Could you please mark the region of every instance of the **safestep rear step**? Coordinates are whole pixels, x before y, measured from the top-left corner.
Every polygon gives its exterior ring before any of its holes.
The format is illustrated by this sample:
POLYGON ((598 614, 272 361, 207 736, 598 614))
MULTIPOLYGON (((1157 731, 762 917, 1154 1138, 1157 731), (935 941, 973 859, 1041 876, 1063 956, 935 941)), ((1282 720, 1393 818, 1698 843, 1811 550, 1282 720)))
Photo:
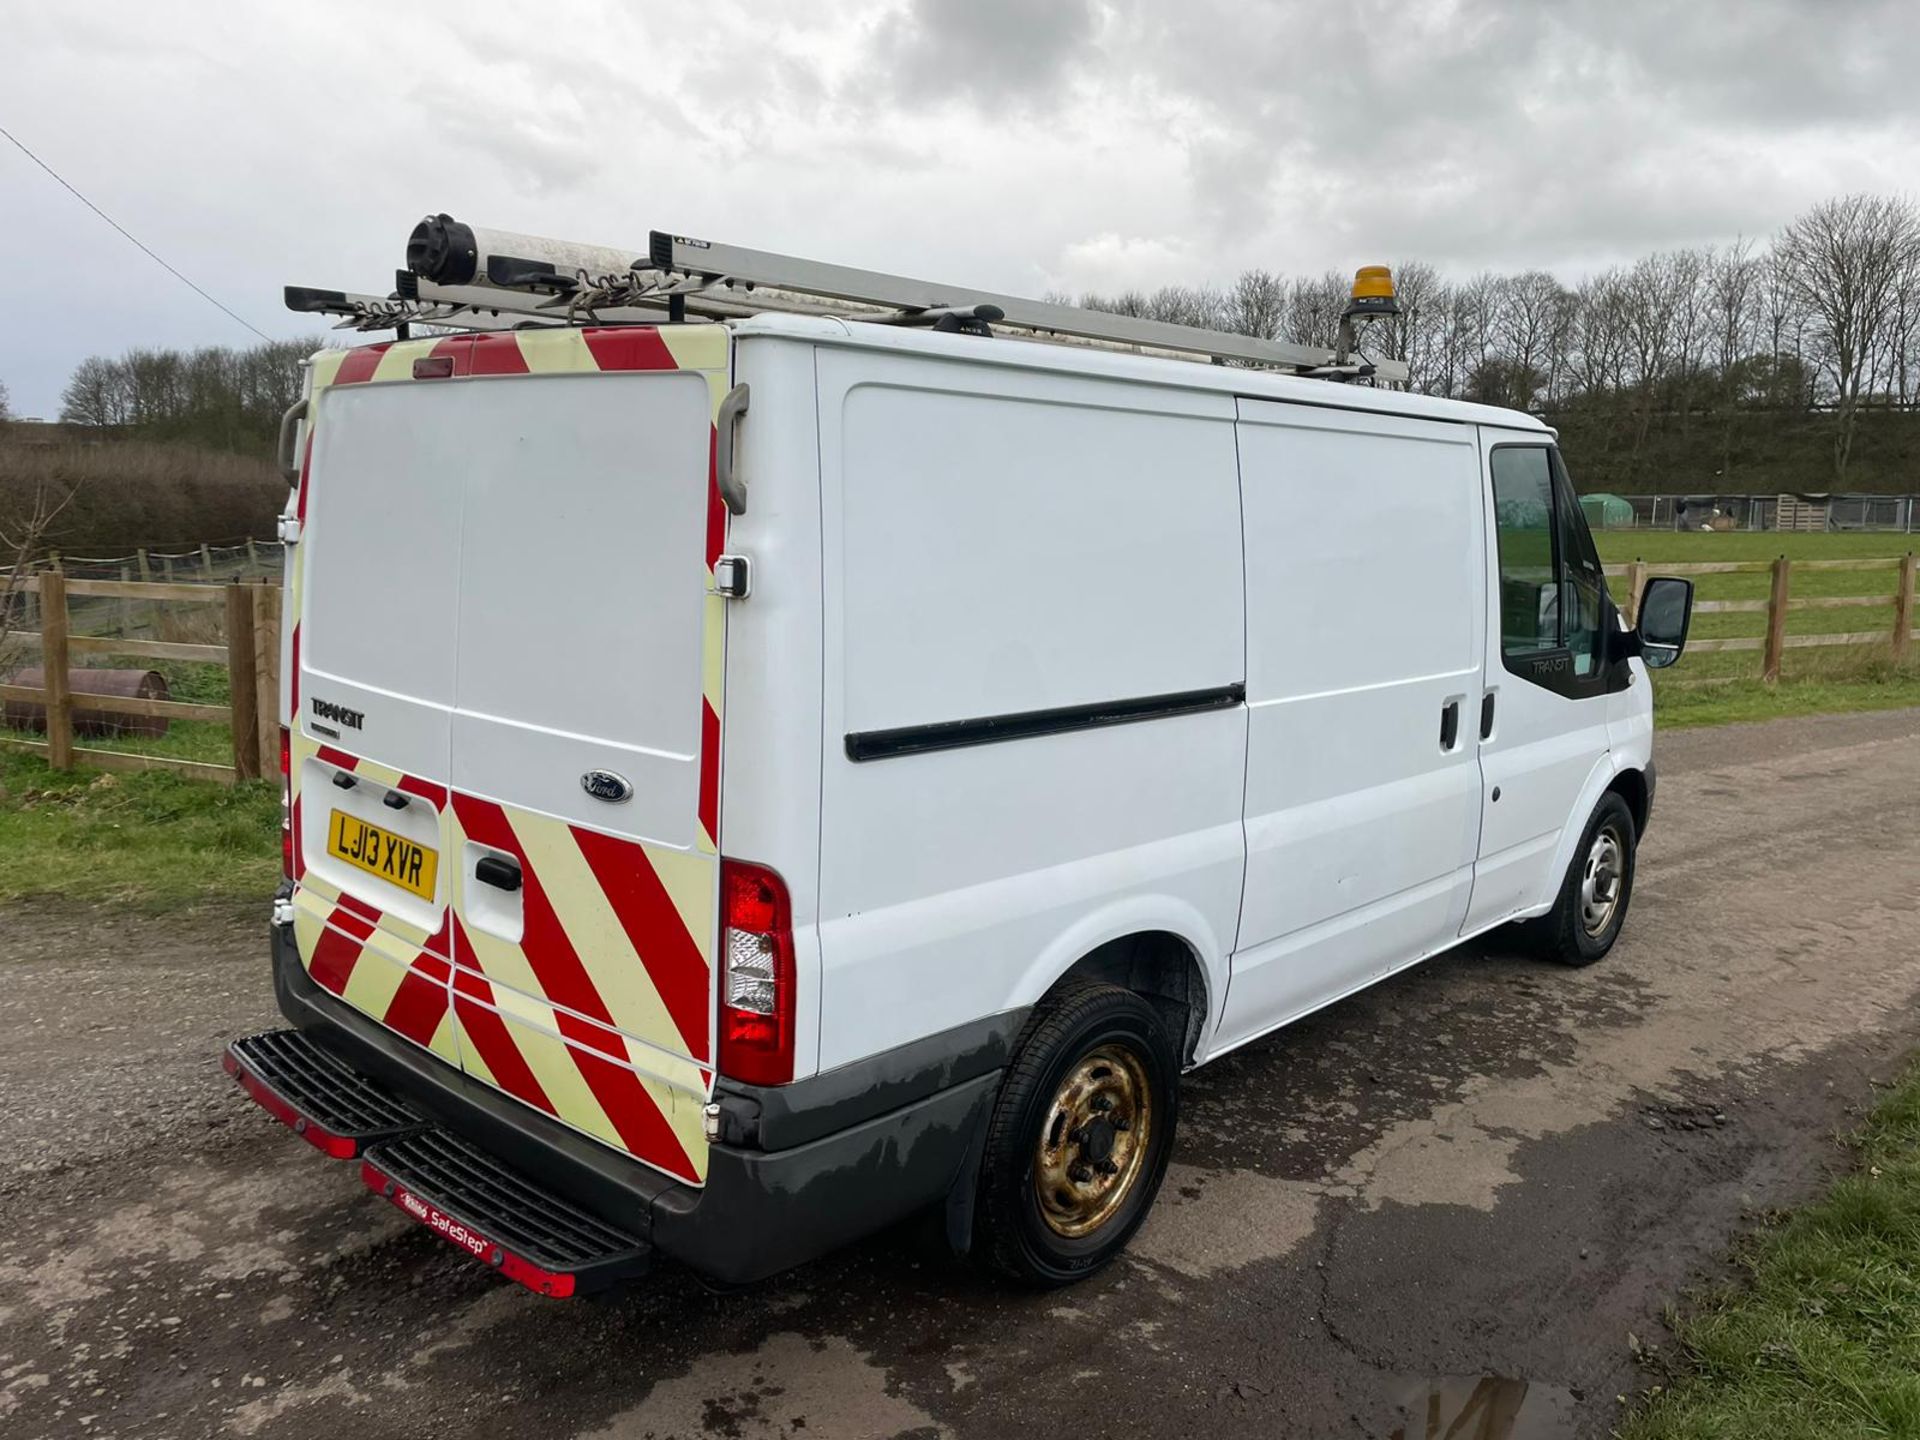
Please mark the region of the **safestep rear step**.
POLYGON ((361 1171, 364 1183, 451 1243, 538 1293, 559 1298, 599 1289, 645 1272, 652 1253, 646 1241, 608 1224, 549 1191, 497 1159, 444 1129, 426 1129, 378 1145, 367 1151, 361 1171))
POLYGON ((334 1158, 351 1159, 363 1153, 368 1146, 422 1128, 428 1121, 402 1099, 351 1068, 303 1032, 292 1029, 261 1033, 232 1042, 222 1063, 254 1101, 317 1148, 334 1158))

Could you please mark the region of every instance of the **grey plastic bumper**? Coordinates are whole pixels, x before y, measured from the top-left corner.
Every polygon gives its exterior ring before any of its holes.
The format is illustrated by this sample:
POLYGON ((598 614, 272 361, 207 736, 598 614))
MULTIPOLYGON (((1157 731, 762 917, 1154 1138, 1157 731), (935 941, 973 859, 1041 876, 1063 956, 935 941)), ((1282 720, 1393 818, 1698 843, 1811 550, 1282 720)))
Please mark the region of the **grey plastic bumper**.
MULTIPOLYGON (((723 1285, 763 1279, 936 1204, 971 1183, 970 1157, 998 1087, 1004 1045, 977 1047, 956 1064, 926 1072, 940 1087, 777 1151, 714 1143, 705 1187, 686 1186, 587 1138, 506 1096, 387 1031, 316 985, 300 965, 290 924, 272 925, 274 986, 282 1014, 355 1068, 380 1081, 448 1128, 605 1220, 640 1234, 657 1250, 723 1285)), ((832 1087, 836 1121, 858 1112, 846 1103, 856 1077, 840 1075, 832 1087)), ((903 1088, 881 1084, 874 1088, 889 1101, 903 1099, 903 1088)), ((789 1125, 789 1135, 817 1128, 789 1125)))

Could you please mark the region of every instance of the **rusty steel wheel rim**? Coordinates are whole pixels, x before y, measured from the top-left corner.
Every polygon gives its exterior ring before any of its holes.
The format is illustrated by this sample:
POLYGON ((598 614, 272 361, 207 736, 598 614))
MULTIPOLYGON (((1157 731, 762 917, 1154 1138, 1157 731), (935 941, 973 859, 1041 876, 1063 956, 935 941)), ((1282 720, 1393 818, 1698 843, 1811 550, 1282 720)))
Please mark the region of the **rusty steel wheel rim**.
POLYGON ((1058 1089, 1044 1119, 1035 1152, 1034 1185, 1041 1214, 1049 1228, 1066 1239, 1081 1238, 1100 1228, 1120 1210, 1139 1182, 1150 1147, 1155 1115, 1146 1068, 1140 1056, 1124 1044, 1108 1043, 1091 1050, 1071 1070, 1058 1089))

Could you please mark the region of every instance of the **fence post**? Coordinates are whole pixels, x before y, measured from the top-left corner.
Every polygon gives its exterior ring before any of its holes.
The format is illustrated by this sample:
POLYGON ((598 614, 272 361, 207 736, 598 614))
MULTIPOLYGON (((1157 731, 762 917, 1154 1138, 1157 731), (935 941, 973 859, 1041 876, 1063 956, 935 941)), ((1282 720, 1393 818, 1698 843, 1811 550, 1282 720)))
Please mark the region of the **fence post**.
POLYGON ((141 582, 151 582, 151 569, 148 554, 146 548, 139 548, 136 553, 136 561, 139 578, 141 582))
POLYGON ((55 770, 71 770, 73 763, 72 706, 68 672, 69 658, 68 636, 69 622, 64 576, 56 569, 39 576, 41 647, 49 765, 55 770))
POLYGON ((1790 587, 1790 560, 1783 554, 1773 562, 1771 591, 1767 613, 1767 627, 1763 657, 1763 680, 1770 684, 1780 679, 1790 587))
POLYGON ((257 689, 252 603, 246 588, 236 583, 226 586, 225 625, 228 656, 230 722, 234 769, 237 779, 255 779, 261 775, 257 711, 257 689))
POLYGON ((282 596, 279 587, 268 584, 249 585, 255 660, 258 755, 263 770, 277 763, 278 749, 279 652, 281 605, 282 596))
POLYGON ((249 536, 245 544, 248 572, 250 574, 257 573, 259 566, 256 543, 253 537, 249 536))
POLYGON ((1630 628, 1637 625, 1639 607, 1645 578, 1643 561, 1637 557, 1627 566, 1627 602, 1624 608, 1626 622, 1630 628))
POLYGON ((1899 576, 1892 633, 1892 655, 1897 662, 1904 659, 1912 635, 1916 589, 1916 553, 1909 551, 1902 559, 1899 576))
MULTIPOLYGON (((127 598, 123 592, 118 605, 119 630, 122 638, 131 636, 133 629, 133 601, 127 598)), ((120 569, 120 579, 123 584, 131 582, 131 572, 129 567, 122 565, 120 569)))
POLYGON ((210 581, 213 577, 213 565, 210 552, 210 547, 203 542, 199 547, 203 576, 210 581))

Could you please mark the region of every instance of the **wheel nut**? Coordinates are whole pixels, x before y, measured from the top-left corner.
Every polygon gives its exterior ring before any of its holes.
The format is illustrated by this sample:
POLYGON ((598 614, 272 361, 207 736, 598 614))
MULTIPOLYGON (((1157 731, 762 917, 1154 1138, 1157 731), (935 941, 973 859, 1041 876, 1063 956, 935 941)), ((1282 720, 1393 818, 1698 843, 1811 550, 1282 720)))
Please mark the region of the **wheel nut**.
POLYGON ((1077 1163, 1069 1168, 1068 1173, 1069 1179, 1076 1183, 1085 1183, 1092 1179, 1092 1171, 1089 1166, 1084 1163, 1077 1163))
POLYGON ((1117 1173, 1118 1168, 1115 1162, 1108 1160, 1099 1161, 1096 1167, 1103 1176, 1111 1176, 1117 1173))
POLYGON ((1104 1095, 1095 1095, 1090 1102, 1090 1108, 1097 1113, 1103 1113, 1112 1109, 1114 1104, 1111 1097, 1104 1095))
POLYGON ((1116 1119, 1112 1122, 1112 1128, 1117 1132, 1123 1133, 1130 1130, 1130 1122, 1125 1117, 1116 1119))

